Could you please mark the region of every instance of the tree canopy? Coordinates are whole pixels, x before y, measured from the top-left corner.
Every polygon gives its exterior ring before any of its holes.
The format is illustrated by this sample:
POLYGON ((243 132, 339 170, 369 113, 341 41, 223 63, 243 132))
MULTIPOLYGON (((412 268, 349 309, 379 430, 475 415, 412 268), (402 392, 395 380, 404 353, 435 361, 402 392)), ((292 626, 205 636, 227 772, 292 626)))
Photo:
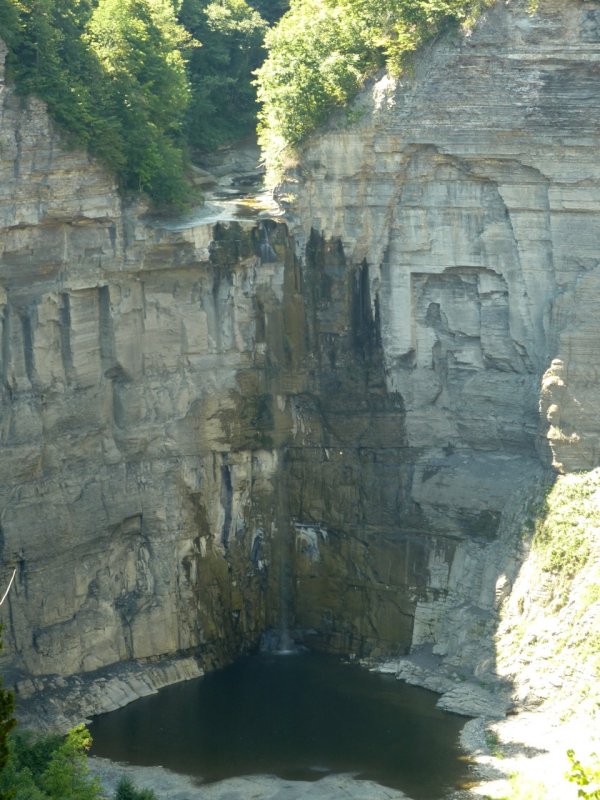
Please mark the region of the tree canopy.
POLYGON ((367 77, 384 66, 398 73, 405 56, 444 25, 463 22, 486 0, 293 0, 287 12, 287 0, 0 0, 0 30, 10 49, 9 69, 21 92, 42 96, 55 120, 75 142, 83 144, 115 170, 125 191, 144 191, 159 205, 184 205, 187 199, 186 164, 190 154, 211 149, 253 133, 258 107, 260 138, 268 162, 274 164, 279 154, 299 144, 336 109, 346 106, 367 77))
POLYGON ((336 109, 346 105, 363 84, 366 77, 384 66, 397 75, 407 55, 440 30, 443 25, 462 22, 475 13, 479 0, 292 0, 290 10, 266 36, 267 58, 257 73, 258 97, 263 105, 259 113, 261 141, 269 163, 276 162, 282 152, 299 144, 336 109))
POLYGON ((36 94, 46 101, 52 117, 74 142, 85 145, 118 173, 123 189, 144 190, 159 204, 177 204, 185 200, 184 151, 180 135, 189 98, 189 85, 181 49, 189 37, 177 20, 175 8, 170 0, 0 0, 0 19, 8 20, 8 27, 2 31, 10 48, 8 66, 20 92, 36 94))
POLYGON ((186 136, 191 147, 200 151, 214 148, 226 142, 252 134, 256 126, 256 90, 252 83, 252 73, 264 59, 263 40, 268 25, 257 10, 243 0, 183 0, 178 19, 202 46, 193 48, 189 56, 189 73, 191 85, 191 100, 187 118, 186 136))
POLYGON ((184 161, 181 133, 189 100, 190 89, 184 60, 181 49, 191 38, 177 21, 171 0, 100 0, 87 25, 84 39, 101 66, 106 86, 105 107, 117 130, 122 131, 119 172, 125 188, 144 191, 163 202, 176 203, 186 199, 182 180, 184 161))
MULTIPOLYGON (((188 198, 185 172, 190 150, 207 150, 243 137, 254 130, 256 118, 256 91, 252 83, 252 72, 263 59, 262 41, 268 24, 253 5, 241 0, 0 0, 0 34, 9 48, 8 71, 22 94, 35 94, 46 101, 51 116, 74 143, 82 144, 116 171, 123 191, 144 191, 159 206, 182 206, 188 198)), ((255 0, 271 21, 277 19, 286 7, 286 0, 255 0)))

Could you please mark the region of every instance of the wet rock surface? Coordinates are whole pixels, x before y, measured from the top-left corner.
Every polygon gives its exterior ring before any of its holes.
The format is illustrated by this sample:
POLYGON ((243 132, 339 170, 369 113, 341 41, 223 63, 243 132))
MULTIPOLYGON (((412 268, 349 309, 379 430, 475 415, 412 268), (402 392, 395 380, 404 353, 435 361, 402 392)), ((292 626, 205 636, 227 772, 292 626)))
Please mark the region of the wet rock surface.
POLYGON ((497 679, 494 637, 500 605, 514 584, 525 553, 521 529, 553 465, 562 470, 592 468, 597 462, 596 377, 600 338, 596 312, 599 197, 596 2, 550 2, 532 13, 521 5, 489 8, 469 36, 449 31, 421 52, 402 82, 382 78, 359 98, 357 124, 339 124, 311 142, 280 192, 290 230, 278 219, 234 219, 217 212, 169 225, 121 202, 112 178, 80 151, 65 149, 38 100, 22 101, 0 81, 0 311, 2 319, 0 541, 3 571, 17 570, 16 584, 2 612, 5 674, 29 697, 38 679, 44 683, 174 654, 197 657, 200 670, 222 664, 257 643, 263 630, 280 627, 282 617, 314 648, 361 657, 390 658, 428 647, 443 663, 463 681, 497 679))
MULTIPOLYGON (((386 450, 380 445, 374 458, 379 475, 368 481, 364 462, 355 471, 364 476, 358 499, 349 491, 342 508, 359 507, 364 523, 348 561, 366 564, 374 551, 367 531, 376 529, 386 569, 367 573, 379 609, 386 607, 386 585, 398 599, 397 578, 414 603, 400 602, 412 648, 432 644, 434 652, 485 679, 495 676, 494 633, 499 605, 514 583, 524 551, 518 532, 536 500, 552 457, 558 469, 589 469, 597 465, 594 388, 600 332, 593 312, 598 265, 591 231, 598 220, 598 120, 591 75, 600 55, 589 29, 596 5, 547 2, 533 12, 523 5, 496 5, 486 10, 469 35, 448 32, 415 57, 412 67, 397 81, 384 76, 359 97, 353 125, 340 118, 302 150, 298 170, 291 170, 278 192, 297 240, 324 262, 315 237, 337 245, 361 289, 360 307, 372 315, 384 397, 395 398, 402 413, 384 423, 386 450), (373 517, 360 503, 377 497, 373 517)), ((314 555, 316 534, 308 546, 302 530, 301 549, 309 576, 338 574, 336 529, 339 504, 326 499, 326 512, 310 512, 314 529, 333 529, 319 563, 314 555)), ((363 585, 356 575, 354 595, 339 603, 349 609, 363 585)), ((349 458, 341 442, 335 457, 349 458)), ((336 275, 328 268, 320 285, 336 275)), ((327 608, 336 601, 325 593, 327 608)), ((382 617, 373 627, 386 629, 382 617)))

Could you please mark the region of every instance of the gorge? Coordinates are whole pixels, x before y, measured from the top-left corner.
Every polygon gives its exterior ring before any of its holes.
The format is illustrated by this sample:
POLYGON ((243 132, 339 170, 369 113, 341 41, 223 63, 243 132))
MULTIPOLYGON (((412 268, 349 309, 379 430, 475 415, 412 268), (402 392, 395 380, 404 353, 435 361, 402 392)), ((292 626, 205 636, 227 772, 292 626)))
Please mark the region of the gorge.
MULTIPOLYGON (((526 4, 494 4, 468 33, 449 30, 421 49, 403 77, 375 76, 356 100, 350 120, 341 114, 308 141, 276 192, 285 216, 170 227, 119 196, 114 178, 82 151, 68 148, 36 98, 21 99, 0 77, 0 299, 2 327, 0 538, 3 578, 17 568, 16 584, 2 609, 4 674, 36 719, 63 727, 90 714, 115 708, 162 685, 200 674, 256 647, 262 634, 288 623, 295 639, 317 650, 387 664, 406 654, 423 654, 439 667, 433 686, 445 692, 446 708, 501 716, 509 706, 571 691, 568 674, 558 687, 529 682, 522 695, 508 699, 518 658, 499 670, 496 635, 502 603, 509 597, 529 548, 525 531, 555 474, 590 471, 599 465, 598 378, 600 367, 599 272, 600 147, 600 5, 596 0, 548 1, 531 11, 526 4), (468 706, 456 691, 473 685, 468 706)), ((416 665, 394 668, 415 680, 416 665)))

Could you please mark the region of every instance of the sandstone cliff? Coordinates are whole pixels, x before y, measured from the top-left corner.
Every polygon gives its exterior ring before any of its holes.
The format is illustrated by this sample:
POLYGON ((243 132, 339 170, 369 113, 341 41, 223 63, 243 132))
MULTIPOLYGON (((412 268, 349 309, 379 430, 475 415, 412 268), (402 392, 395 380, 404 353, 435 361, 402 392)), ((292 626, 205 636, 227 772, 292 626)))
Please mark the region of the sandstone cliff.
MULTIPOLYGON (((273 519, 270 497, 278 458, 258 424, 268 408, 266 328, 271 308, 281 306, 283 263, 262 263, 253 225, 203 226, 172 232, 140 221, 140 208, 127 208, 117 194, 115 181, 81 151, 69 149, 49 121, 44 105, 34 98, 22 100, 3 82, 0 86, 0 227, 2 348, 0 521, 3 575, 17 567, 16 586, 3 610, 5 656, 15 679, 89 672, 122 661, 200 650, 203 663, 221 663, 254 642, 266 625, 264 544, 273 519)), ((32 691, 27 680, 20 691, 32 691)))
POLYGON ((453 656, 457 664, 478 661, 481 672, 493 666, 483 655, 495 604, 510 590, 519 559, 518 521, 551 459, 559 470, 590 469, 598 463, 597 390, 599 329, 593 308, 598 292, 598 225, 599 201, 597 72, 600 56, 600 9, 596 3, 545 2, 534 12, 523 6, 495 4, 468 34, 447 32, 419 53, 401 81, 382 77, 355 103, 352 126, 342 118, 310 143, 280 189, 297 241, 310 243, 316 229, 324 239, 339 241, 351 271, 362 277, 363 305, 377 322, 386 392, 403 406, 405 442, 395 479, 396 494, 390 519, 399 539, 422 547, 424 583, 407 581, 416 600, 411 645, 433 643, 435 652, 453 656))
POLYGON ((352 126, 343 120, 309 143, 281 191, 292 236, 280 222, 206 224, 172 230, 146 220, 118 197, 113 180, 79 151, 67 149, 37 100, 21 101, 7 85, 0 84, 0 277, 2 310, 2 472, 0 514, 3 571, 18 567, 18 580, 3 613, 6 668, 24 693, 47 686, 51 675, 67 678, 138 660, 194 654, 202 665, 223 663, 283 621, 314 646, 356 656, 390 656, 427 646, 465 675, 496 676, 494 636, 499 603, 510 590, 522 558, 521 525, 552 464, 565 471, 596 466, 598 446, 595 391, 600 335, 593 308, 598 289, 599 135, 600 4, 590 2, 544 3, 536 13, 499 3, 487 12, 469 35, 449 31, 422 52, 401 82, 382 78, 358 99, 352 126))

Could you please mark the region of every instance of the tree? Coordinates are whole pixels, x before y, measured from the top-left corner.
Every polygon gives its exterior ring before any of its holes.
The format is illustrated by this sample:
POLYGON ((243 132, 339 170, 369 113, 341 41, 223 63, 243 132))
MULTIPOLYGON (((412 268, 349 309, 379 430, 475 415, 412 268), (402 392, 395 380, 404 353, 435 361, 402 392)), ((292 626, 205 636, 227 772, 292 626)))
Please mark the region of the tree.
POLYGON ((115 800, 157 800, 156 795, 152 789, 137 789, 129 778, 125 776, 123 776, 118 784, 115 795, 115 800))
POLYGON ((121 172, 124 188, 147 192, 162 204, 179 204, 185 201, 186 187, 183 176, 185 163, 181 135, 184 116, 189 100, 189 85, 181 49, 190 39, 176 20, 173 4, 168 0, 100 0, 88 26, 87 41, 100 62, 110 82, 110 104, 123 132, 125 164, 121 172))
POLYGON ((86 147, 115 170, 124 189, 147 192, 158 204, 183 203, 186 195, 183 124, 190 94, 182 48, 187 47, 189 36, 177 22, 174 3, 170 0, 0 0, 0 23, 6 21, 10 49, 9 70, 22 94, 37 94, 45 101, 54 120, 73 141, 86 147))
MULTIPOLYGON (((12 692, 4 687, 0 677, 0 776, 4 771, 10 756, 9 735, 16 724, 16 720, 13 715, 14 713, 14 696, 12 692)), ((4 792, 0 789, 0 800, 4 800, 11 796, 4 792)), ((2 627, 0 624, 0 651, 2 648, 2 641, 1 637, 2 627)))
POLYGON ((248 135, 254 131, 256 124, 256 91, 252 83, 252 73, 264 59, 263 40, 267 25, 258 12, 243 0, 183 0, 179 16, 180 21, 201 45, 191 51, 189 58, 189 72, 192 89, 192 98, 187 119, 187 138, 193 148, 204 151, 248 135))
POLYGON ((372 45, 373 30, 364 15, 329 0, 298 0, 276 27, 270 30, 265 40, 270 54, 262 67, 257 71, 258 97, 264 107, 259 114, 262 145, 272 161, 275 154, 286 147, 298 145, 312 130, 326 120, 334 108, 343 106, 358 89, 368 69, 384 64, 382 56, 372 45))
POLYGON ((92 742, 90 735, 85 725, 81 724, 70 730, 64 741, 52 754, 47 768, 41 778, 41 784, 51 800, 101 800, 102 793, 98 778, 90 776, 86 756, 92 742))
POLYGON ((275 163, 280 153, 299 144, 317 127, 326 121, 334 109, 345 107, 357 92, 367 76, 384 66, 397 74, 401 69, 406 55, 446 24, 463 21, 475 11, 485 0, 323 0, 294 0, 289 11, 265 37, 269 56, 257 72, 258 98, 264 105, 259 115, 260 140, 268 162, 275 163))
POLYGON ((14 4, 9 0, 0 0, 0 29, 2 38, 7 45, 11 47, 15 44, 18 38, 20 21, 18 13, 14 4))
POLYGON ((277 22, 289 8, 289 0, 249 0, 249 5, 258 11, 261 16, 270 26, 277 22))

